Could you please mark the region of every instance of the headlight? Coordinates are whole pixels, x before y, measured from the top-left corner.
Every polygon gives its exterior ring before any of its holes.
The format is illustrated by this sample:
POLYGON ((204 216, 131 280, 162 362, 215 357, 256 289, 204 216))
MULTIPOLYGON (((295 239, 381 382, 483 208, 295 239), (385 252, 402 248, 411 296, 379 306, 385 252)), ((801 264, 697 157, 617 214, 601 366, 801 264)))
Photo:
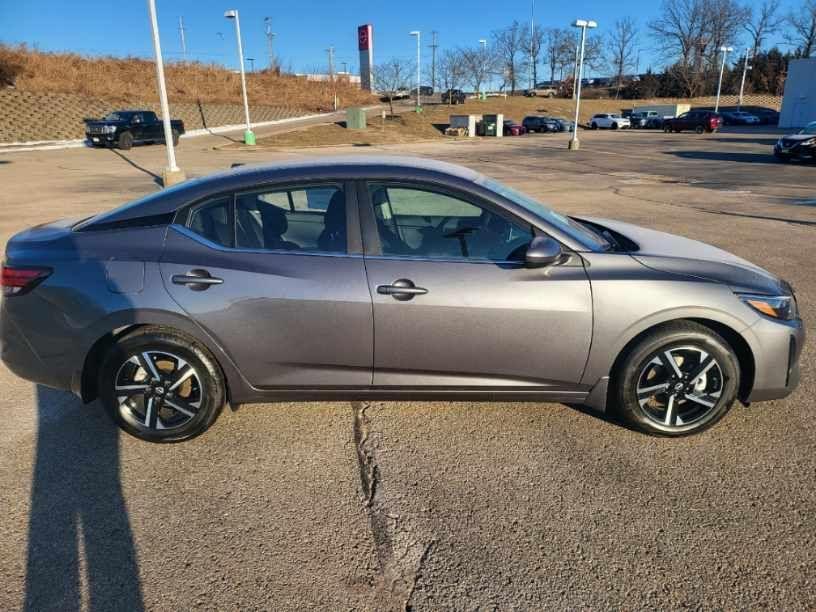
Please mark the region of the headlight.
POLYGON ((104 128, 103 129, 104 133, 114 133, 116 130, 116 126, 107 125, 102 127, 104 128))
POLYGON ((802 145, 807 146, 811 146, 816 145, 816 138, 812 138, 799 143, 802 145))
POLYGON ((752 294, 737 294, 740 300, 761 314, 774 318, 787 321, 797 319, 798 317, 798 310, 796 301, 794 295, 782 296, 771 296, 752 294))

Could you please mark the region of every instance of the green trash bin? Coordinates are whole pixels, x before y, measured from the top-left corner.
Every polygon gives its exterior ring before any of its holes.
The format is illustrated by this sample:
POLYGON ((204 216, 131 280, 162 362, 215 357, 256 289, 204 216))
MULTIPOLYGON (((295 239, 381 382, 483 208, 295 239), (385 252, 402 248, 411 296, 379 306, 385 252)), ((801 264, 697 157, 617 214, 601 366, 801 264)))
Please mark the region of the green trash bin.
POLYGON ((487 137, 493 137, 497 136, 497 127, 498 119, 497 115, 483 115, 483 135, 487 137))
POLYGON ((363 108, 359 107, 350 107, 346 112, 346 127, 349 129, 366 129, 367 125, 366 118, 366 114, 363 108))

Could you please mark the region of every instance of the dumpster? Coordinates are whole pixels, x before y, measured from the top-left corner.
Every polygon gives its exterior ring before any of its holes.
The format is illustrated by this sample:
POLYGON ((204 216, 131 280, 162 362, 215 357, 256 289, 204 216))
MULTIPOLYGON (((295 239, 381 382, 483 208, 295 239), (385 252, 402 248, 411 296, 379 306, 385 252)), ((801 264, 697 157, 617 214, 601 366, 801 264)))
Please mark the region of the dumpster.
POLYGON ((482 121, 482 135, 489 137, 503 137, 503 121, 504 117, 503 114, 484 114, 482 121))

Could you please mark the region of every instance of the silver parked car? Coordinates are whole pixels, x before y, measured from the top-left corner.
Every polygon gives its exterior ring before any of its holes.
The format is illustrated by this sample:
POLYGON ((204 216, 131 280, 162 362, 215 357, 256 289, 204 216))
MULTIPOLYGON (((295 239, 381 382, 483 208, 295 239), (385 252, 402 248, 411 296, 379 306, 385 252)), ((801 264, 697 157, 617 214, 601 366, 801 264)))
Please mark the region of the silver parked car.
POLYGON ((523 194, 468 169, 434 161, 396 157, 338 157, 238 169, 190 181, 89 219, 57 221, 24 231, 9 241, 2 273, 2 358, 15 373, 31 381, 72 391, 88 402, 98 397, 123 430, 149 441, 178 441, 202 433, 215 421, 223 405, 275 400, 388 398, 527 399, 585 404, 597 410, 612 410, 645 432, 673 436, 700 431, 720 420, 736 399, 747 402, 785 397, 798 385, 798 360, 805 338, 793 291, 785 281, 738 257, 699 242, 611 220, 566 217, 523 194))

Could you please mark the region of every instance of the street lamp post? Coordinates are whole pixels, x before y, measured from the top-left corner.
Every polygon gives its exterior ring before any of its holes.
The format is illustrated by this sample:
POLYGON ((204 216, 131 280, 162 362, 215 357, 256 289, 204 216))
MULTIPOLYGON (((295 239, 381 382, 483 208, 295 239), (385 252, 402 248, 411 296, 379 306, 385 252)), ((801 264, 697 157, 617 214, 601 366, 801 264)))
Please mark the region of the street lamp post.
POLYGON ((572 26, 581 28, 581 34, 580 51, 577 74, 577 78, 574 84, 575 98, 575 115, 572 138, 569 142, 568 146, 569 150, 577 150, 581 147, 577 134, 579 119, 581 88, 583 77, 583 67, 586 37, 587 29, 596 28, 597 22, 590 20, 583 20, 579 19, 574 22, 572 26))
POLYGON ((744 100, 744 90, 747 72, 750 67, 748 61, 749 63, 749 54, 752 50, 750 48, 746 48, 742 77, 741 82, 739 98, 738 105, 738 110, 740 110, 744 100))
POLYGON ((416 112, 422 112, 421 101, 421 95, 420 91, 421 83, 421 52, 420 43, 421 35, 420 31, 411 31, 410 35, 416 37, 416 60, 417 64, 416 73, 416 112))
POLYGON ((734 51, 732 47, 723 46, 719 48, 723 55, 719 77, 717 93, 716 101, 715 106, 715 112, 718 112, 719 107, 724 69, 726 62, 728 52, 734 51))
POLYGON ((487 56, 486 48, 487 44, 487 39, 479 39, 479 43, 481 44, 482 56, 482 64, 480 84, 481 86, 480 99, 486 99, 486 82, 485 84, 487 68, 486 70, 487 56))
POLYGON ((176 162, 169 107, 165 83, 162 54, 161 50, 157 18, 155 0, 147 0, 149 15, 151 26, 156 66, 157 81, 162 114, 163 128, 167 157, 167 166, 163 171, 162 178, 163 186, 167 187, 173 184, 184 181, 186 177, 183 171, 178 168, 176 162))
POLYGON ((535 34, 534 19, 535 0, 531 0, 531 10, 530 33, 530 56, 529 77, 530 89, 535 89, 534 75, 535 71, 534 39, 535 34))
POLYGON ((242 42, 240 30, 240 23, 238 10, 229 10, 224 13, 225 18, 234 20, 237 42, 242 89, 243 102, 245 113, 245 123, 244 142, 248 145, 256 145, 255 135, 252 131, 251 126, 246 86, 246 81, 244 63, 242 42))

